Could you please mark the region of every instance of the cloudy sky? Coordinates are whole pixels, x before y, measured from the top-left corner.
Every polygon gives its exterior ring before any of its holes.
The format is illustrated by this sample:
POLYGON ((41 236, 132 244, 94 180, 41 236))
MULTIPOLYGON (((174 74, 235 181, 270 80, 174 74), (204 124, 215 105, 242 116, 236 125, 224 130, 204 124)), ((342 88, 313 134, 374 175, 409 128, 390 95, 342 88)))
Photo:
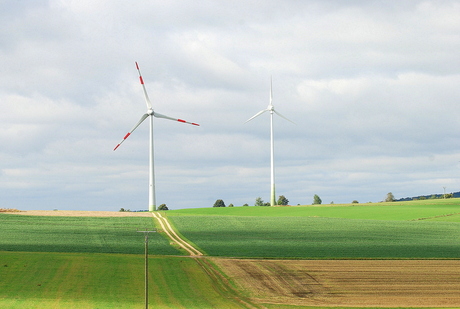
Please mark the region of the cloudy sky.
POLYGON ((324 203, 379 202, 391 191, 397 198, 426 194, 460 191, 460 1, 340 1, 336 0, 280 1, 154 1, 42 0, 30 1, 0 0, 0 208, 92 210, 148 209, 148 121, 139 127, 117 151, 112 150, 147 110, 134 61, 139 62, 149 95, 157 112, 199 123, 198 127, 161 119, 155 119, 155 158, 157 205, 164 203, 171 209, 212 206, 218 198, 235 205, 253 204, 258 196, 269 202, 270 184, 269 115, 265 114, 245 124, 246 120, 269 105, 270 75, 273 80, 273 104, 279 112, 297 124, 275 117, 276 196, 285 195, 292 205, 312 203, 314 194, 318 194, 324 203))

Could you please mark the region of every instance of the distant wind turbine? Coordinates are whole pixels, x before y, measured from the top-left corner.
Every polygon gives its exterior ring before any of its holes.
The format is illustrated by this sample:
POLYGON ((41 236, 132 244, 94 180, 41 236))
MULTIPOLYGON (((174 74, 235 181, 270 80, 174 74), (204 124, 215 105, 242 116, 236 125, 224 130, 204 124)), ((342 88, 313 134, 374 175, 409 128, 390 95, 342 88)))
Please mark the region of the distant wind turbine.
POLYGON ((141 123, 150 116, 150 134, 149 143, 150 141, 149 150, 149 211, 155 211, 156 209, 155 187, 154 166, 154 149, 153 126, 153 117, 162 118, 189 124, 199 126, 199 124, 185 121, 185 120, 175 118, 160 114, 154 111, 146 90, 142 76, 137 61, 136 63, 136 67, 138 71, 139 75, 140 82, 143 88, 144 95, 147 107, 147 111, 141 118, 138 122, 130 132, 126 134, 119 144, 114 148, 114 151, 122 144, 141 123))
POLYGON ((276 205, 275 188, 275 184, 274 161, 274 142, 273 119, 273 113, 275 113, 281 117, 295 124, 295 123, 290 120, 276 111, 272 103, 272 97, 273 99, 272 90, 272 79, 270 79, 270 102, 267 108, 259 112, 250 118, 244 123, 246 123, 257 117, 262 114, 268 111, 270 112, 270 130, 271 152, 271 186, 270 201, 270 205, 272 206, 276 205))

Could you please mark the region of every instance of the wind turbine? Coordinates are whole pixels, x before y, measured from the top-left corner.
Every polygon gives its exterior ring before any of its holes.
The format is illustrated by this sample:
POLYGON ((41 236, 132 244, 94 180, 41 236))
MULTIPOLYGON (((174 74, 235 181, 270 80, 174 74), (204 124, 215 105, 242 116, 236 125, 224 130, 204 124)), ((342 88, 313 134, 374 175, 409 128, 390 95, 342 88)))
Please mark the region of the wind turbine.
POLYGON ((271 186, 270 201, 270 205, 272 206, 276 205, 275 188, 275 184, 274 161, 274 142, 273 119, 273 114, 275 113, 281 117, 295 124, 295 123, 290 120, 276 111, 272 103, 272 97, 273 99, 272 90, 272 79, 270 79, 270 99, 269 104, 267 108, 259 112, 250 118, 244 123, 246 123, 257 117, 262 114, 268 111, 270 112, 270 129, 271 163, 271 186))
POLYGON ((158 118, 162 118, 189 124, 199 126, 199 124, 185 121, 185 120, 175 118, 160 114, 154 111, 146 90, 146 89, 139 67, 136 61, 136 67, 138 71, 139 75, 140 82, 143 88, 145 100, 147 107, 147 111, 129 133, 127 133, 118 145, 114 149, 114 151, 122 144, 141 123, 146 119, 150 117, 149 157, 149 211, 155 211, 156 209, 155 187, 154 166, 154 150, 153 127, 153 121, 154 117, 158 118))

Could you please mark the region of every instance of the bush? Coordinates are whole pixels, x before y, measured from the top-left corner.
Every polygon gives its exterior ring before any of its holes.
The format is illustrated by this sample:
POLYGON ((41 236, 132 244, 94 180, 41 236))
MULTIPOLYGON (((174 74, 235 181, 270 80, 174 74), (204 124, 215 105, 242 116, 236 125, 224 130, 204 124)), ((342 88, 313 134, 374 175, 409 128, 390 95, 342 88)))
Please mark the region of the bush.
POLYGON ((261 197, 257 197, 259 198, 256 198, 254 207, 255 206, 265 206, 265 204, 261 197))
POLYGON ((390 192, 388 193, 387 194, 387 198, 386 196, 385 202, 394 202, 395 199, 393 194, 394 193, 390 192))
POLYGON ((314 196, 313 203, 312 203, 313 205, 318 204, 322 204, 322 201, 320 197, 316 194, 314 196))
POLYGON ((167 206, 165 205, 167 204, 161 204, 158 208, 158 210, 169 210, 167 206))
POLYGON ((288 205, 289 201, 284 195, 280 195, 277 202, 277 205, 288 205))
POLYGON ((356 200, 353 200, 352 203, 357 203, 355 204, 360 203, 356 200))
POLYGON ((226 207, 224 201, 221 199, 217 199, 213 206, 214 207, 226 207))

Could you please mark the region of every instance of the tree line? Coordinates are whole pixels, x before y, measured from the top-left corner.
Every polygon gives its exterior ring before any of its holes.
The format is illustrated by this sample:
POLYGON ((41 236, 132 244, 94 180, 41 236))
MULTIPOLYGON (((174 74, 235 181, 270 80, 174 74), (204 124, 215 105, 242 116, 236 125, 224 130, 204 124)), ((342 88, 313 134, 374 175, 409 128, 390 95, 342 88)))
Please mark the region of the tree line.
MULTIPOLYGON (((270 202, 264 202, 261 197, 257 197, 255 201, 254 206, 270 206, 270 202)), ((277 201, 277 205, 288 205, 289 201, 284 195, 280 195, 277 201)), ((322 200, 316 193, 313 197, 312 205, 318 205, 322 204, 322 200)), ((397 201, 394 196, 392 192, 386 194, 385 202, 392 202, 397 201)), ((226 207, 225 202, 221 199, 217 199, 213 206, 214 207, 226 207)), ((432 195, 430 198, 434 199, 437 198, 452 198, 454 194, 446 194, 441 196, 432 195)), ((353 200, 351 203, 355 204, 360 203, 356 200, 353 200)), ((233 207, 233 204, 229 204, 227 207, 233 207)), ((249 206, 247 203, 242 206, 249 206)), ((333 200, 330 204, 334 204, 333 200)), ((419 198, 422 199, 424 198, 419 198)))
MULTIPOLYGON (((280 195, 277 201, 277 204, 275 205, 281 205, 285 206, 288 205, 289 201, 284 195, 280 195)), ((255 201, 254 206, 270 206, 270 202, 264 202, 262 198, 261 197, 257 197, 255 201)), ((226 206, 224 201, 221 199, 219 199, 214 203, 213 207, 234 207, 234 205, 232 204, 228 204, 230 205, 226 206)), ((244 204, 243 206, 249 206, 248 204, 244 204)))

